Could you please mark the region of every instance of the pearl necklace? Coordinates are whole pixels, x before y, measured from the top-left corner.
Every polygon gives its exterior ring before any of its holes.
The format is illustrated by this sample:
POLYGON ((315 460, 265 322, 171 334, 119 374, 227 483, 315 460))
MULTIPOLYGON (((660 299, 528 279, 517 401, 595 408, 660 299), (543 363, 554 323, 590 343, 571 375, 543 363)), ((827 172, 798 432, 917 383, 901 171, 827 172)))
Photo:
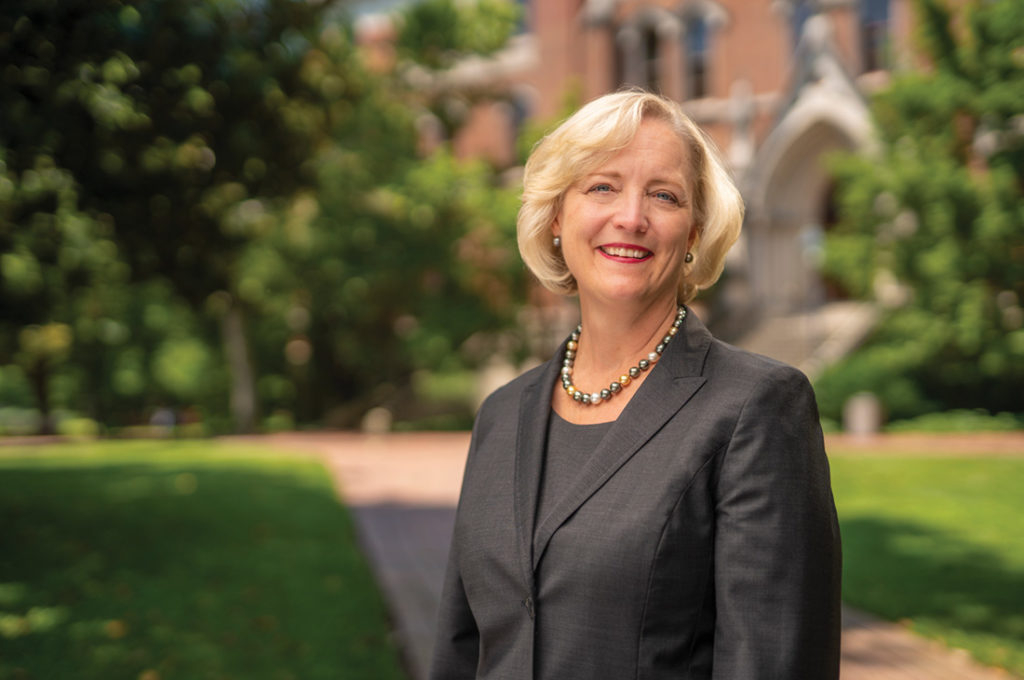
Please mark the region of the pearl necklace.
POLYGON ((584 405, 596 405, 609 399, 628 385, 644 371, 648 370, 659 359, 668 344, 677 333, 687 314, 685 307, 679 306, 676 317, 668 331, 654 350, 623 374, 606 388, 589 394, 575 387, 571 378, 579 339, 582 331, 581 323, 573 332, 567 344, 561 372, 562 387, 573 400, 584 405))

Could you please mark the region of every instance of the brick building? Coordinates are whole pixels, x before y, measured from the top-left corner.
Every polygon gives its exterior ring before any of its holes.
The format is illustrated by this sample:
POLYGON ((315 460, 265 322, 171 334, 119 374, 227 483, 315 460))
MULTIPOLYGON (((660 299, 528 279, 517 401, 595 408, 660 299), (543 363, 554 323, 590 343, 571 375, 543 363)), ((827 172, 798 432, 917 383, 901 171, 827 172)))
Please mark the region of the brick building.
POLYGON ((514 141, 524 119, 554 120, 562 113, 567 93, 575 90, 582 102, 625 85, 639 85, 677 99, 718 144, 745 197, 747 212, 742 239, 730 255, 714 309, 704 310, 719 334, 742 345, 787 360, 812 373, 856 343, 872 323, 871 309, 843 300, 842 292, 821 277, 817 265, 823 236, 834 220, 833 186, 823 160, 836 149, 870 152, 873 136, 865 96, 887 81, 888 69, 908 61, 911 27, 910 0, 529 0, 524 30, 495 58, 468 60, 446 73, 442 86, 466 95, 466 123, 453 143, 458 154, 484 156, 501 167, 515 164, 514 141))

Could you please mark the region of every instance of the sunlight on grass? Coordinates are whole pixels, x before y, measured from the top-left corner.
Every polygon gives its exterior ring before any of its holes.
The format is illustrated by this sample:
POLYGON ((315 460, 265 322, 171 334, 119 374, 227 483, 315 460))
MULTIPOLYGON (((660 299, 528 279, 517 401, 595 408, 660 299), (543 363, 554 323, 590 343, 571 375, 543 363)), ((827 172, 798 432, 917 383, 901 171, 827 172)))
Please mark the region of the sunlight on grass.
POLYGON ((311 459, 257 447, 206 442, 100 442, 52 447, 0 448, 0 618, 0 680, 19 678, 213 678, 270 679, 401 678, 396 650, 389 636, 383 603, 355 541, 352 525, 321 464, 311 459))
POLYGON ((832 479, 843 535, 844 557, 844 600, 853 605, 892 620, 908 622, 912 629, 954 647, 967 649, 980 661, 1024 675, 1024 531, 1024 458, 941 458, 886 456, 859 457, 840 453, 832 456, 832 479))

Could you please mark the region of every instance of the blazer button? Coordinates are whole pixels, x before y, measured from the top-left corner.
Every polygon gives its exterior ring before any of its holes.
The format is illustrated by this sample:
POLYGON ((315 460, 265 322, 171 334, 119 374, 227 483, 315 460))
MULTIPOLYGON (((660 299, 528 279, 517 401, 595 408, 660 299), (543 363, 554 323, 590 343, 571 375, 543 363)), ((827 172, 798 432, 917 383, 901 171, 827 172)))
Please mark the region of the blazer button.
POLYGON ((535 617, 534 603, 531 596, 527 596, 525 600, 523 600, 523 604, 526 609, 531 620, 533 620, 535 617))

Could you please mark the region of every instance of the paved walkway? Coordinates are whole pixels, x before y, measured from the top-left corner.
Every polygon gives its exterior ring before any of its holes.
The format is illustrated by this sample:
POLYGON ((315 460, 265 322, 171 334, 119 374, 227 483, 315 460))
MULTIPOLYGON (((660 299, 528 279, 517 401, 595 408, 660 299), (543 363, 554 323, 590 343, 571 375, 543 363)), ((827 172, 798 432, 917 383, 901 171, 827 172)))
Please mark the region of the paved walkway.
MULTIPOLYGON (((267 443, 321 453, 336 481, 345 503, 352 509, 359 534, 390 608, 398 639, 412 680, 425 679, 431 651, 433 628, 469 437, 462 433, 399 434, 383 436, 317 433, 272 435, 267 443)), ((964 652, 953 651, 910 634, 900 627, 851 610, 844 611, 842 680, 1013 680, 1006 672, 982 667, 972 662, 964 652)), ((884 445, 909 452, 985 450, 988 455, 1024 455, 1024 434, 990 437, 887 437, 884 445)), ((829 442, 832 448, 869 450, 883 444, 881 440, 836 440, 829 442)))

